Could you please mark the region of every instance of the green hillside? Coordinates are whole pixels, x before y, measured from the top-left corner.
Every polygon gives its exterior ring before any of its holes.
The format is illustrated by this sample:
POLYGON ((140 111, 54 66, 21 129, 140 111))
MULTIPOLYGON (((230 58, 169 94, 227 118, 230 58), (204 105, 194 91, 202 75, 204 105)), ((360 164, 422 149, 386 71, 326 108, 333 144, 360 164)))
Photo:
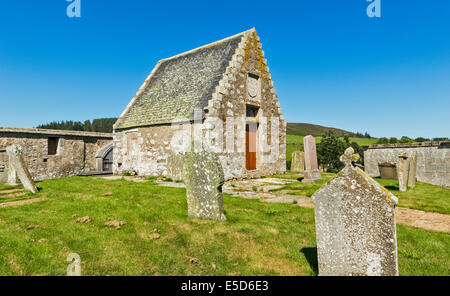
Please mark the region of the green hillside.
POLYGON ((341 136, 347 135, 351 137, 355 136, 355 133, 335 128, 322 126, 313 124, 303 123, 287 123, 287 127, 286 130, 287 134, 297 135, 302 136, 310 135, 314 136, 318 136, 325 135, 328 131, 332 131, 335 134, 341 136))

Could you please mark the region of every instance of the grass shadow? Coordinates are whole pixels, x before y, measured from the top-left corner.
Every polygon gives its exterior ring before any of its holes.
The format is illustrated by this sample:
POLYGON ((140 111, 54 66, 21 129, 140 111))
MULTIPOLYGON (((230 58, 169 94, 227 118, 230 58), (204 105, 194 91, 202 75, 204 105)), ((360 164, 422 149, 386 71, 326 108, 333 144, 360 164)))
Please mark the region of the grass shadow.
POLYGON ((383 186, 388 190, 397 190, 397 191, 399 190, 399 186, 393 185, 385 185, 387 186, 383 186))
POLYGON ((318 264, 317 253, 317 249, 316 247, 310 248, 312 247, 305 247, 307 248, 302 248, 301 251, 304 255, 315 275, 318 275, 318 264))

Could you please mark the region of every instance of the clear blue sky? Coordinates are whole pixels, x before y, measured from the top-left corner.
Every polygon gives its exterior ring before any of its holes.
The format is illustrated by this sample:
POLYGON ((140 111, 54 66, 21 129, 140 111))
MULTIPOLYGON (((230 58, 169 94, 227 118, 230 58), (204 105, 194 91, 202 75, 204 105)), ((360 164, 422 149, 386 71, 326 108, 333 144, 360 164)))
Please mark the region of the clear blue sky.
POLYGON ((219 1, 81 0, 81 18, 67 18, 65 9, 69 3, 64 0, 0 0, 0 126, 31 127, 54 120, 80 120, 119 116, 159 59, 165 58, 255 27, 260 36, 273 79, 287 121, 312 123, 363 132, 368 131, 372 136, 450 137, 450 0, 381 0, 382 17, 378 19, 366 17, 367 0, 219 1))

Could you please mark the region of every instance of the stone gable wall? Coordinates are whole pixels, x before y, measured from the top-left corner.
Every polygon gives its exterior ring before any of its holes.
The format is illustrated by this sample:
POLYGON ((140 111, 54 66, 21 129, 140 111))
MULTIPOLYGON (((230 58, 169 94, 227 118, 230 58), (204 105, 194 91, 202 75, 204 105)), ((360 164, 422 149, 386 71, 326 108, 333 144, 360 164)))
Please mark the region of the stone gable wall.
MULTIPOLYGON (((203 111, 204 119, 202 123, 203 138, 209 133, 222 138, 222 142, 210 143, 212 148, 218 148, 219 154, 226 180, 233 179, 255 177, 283 172, 285 171, 286 155, 286 125, 267 65, 259 38, 254 31, 244 36, 208 104, 203 111), (241 118, 245 119, 247 104, 259 107, 258 120, 263 116, 267 118, 268 152, 257 151, 257 170, 246 171, 245 138, 245 121, 240 122, 234 129, 234 135, 229 135, 227 128, 227 117, 241 118), (275 141, 271 140, 271 117, 279 118, 278 152, 273 161, 269 163, 270 151, 275 151, 274 146, 275 141), (250 97, 248 93, 248 72, 259 77, 260 88, 255 98, 250 97), (226 149, 227 145, 234 145, 234 150, 228 153, 226 149), (217 118, 221 120, 223 125, 218 127, 217 118), (218 143, 222 143, 223 147, 218 147, 218 143), (237 147, 237 143, 242 143, 241 147, 237 147), (232 143, 227 143, 227 136, 232 143)), ((134 172, 139 175, 146 176, 168 176, 176 179, 181 169, 167 166, 180 165, 181 161, 171 161, 170 155, 173 155, 170 144, 174 135, 180 129, 167 125, 150 126, 118 131, 114 135, 114 157, 113 172, 120 175, 126 172, 134 172)), ((191 130, 191 141, 198 140, 198 136, 194 135, 194 124, 188 124, 183 127, 191 130)), ((263 131, 259 128, 258 139, 263 131)))
POLYGON ((38 181, 47 179, 74 176, 84 172, 97 171, 95 155, 98 150, 112 141, 112 139, 105 136, 96 137, 92 136, 87 137, 70 135, 64 135, 63 133, 51 134, 40 134, 36 132, 28 133, 22 131, 12 132, 14 131, 2 132, 0 129, 0 151, 13 144, 21 145, 23 149, 23 157, 33 179, 33 180, 38 181), (56 155, 48 155, 48 137, 55 137, 59 138, 58 151, 56 155))
POLYGON ((372 145, 364 152, 365 172, 372 177, 379 177, 380 174, 378 166, 378 162, 393 162, 397 163, 399 153, 405 153, 410 156, 413 152, 417 152, 417 181, 444 187, 450 187, 450 143, 432 143, 416 144, 412 145, 408 144, 390 145, 372 145))

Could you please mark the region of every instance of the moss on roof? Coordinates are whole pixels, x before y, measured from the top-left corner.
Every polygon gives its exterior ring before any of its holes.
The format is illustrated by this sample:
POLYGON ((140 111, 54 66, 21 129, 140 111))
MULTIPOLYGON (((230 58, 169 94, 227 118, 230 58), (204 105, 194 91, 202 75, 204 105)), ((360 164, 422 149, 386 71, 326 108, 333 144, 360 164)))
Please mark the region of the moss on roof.
POLYGON ((206 107, 214 92, 243 36, 245 32, 228 39, 205 46, 193 51, 164 60, 160 62, 147 86, 118 121, 115 129, 126 129, 136 127, 171 123, 181 118, 192 120, 194 109, 206 107))

